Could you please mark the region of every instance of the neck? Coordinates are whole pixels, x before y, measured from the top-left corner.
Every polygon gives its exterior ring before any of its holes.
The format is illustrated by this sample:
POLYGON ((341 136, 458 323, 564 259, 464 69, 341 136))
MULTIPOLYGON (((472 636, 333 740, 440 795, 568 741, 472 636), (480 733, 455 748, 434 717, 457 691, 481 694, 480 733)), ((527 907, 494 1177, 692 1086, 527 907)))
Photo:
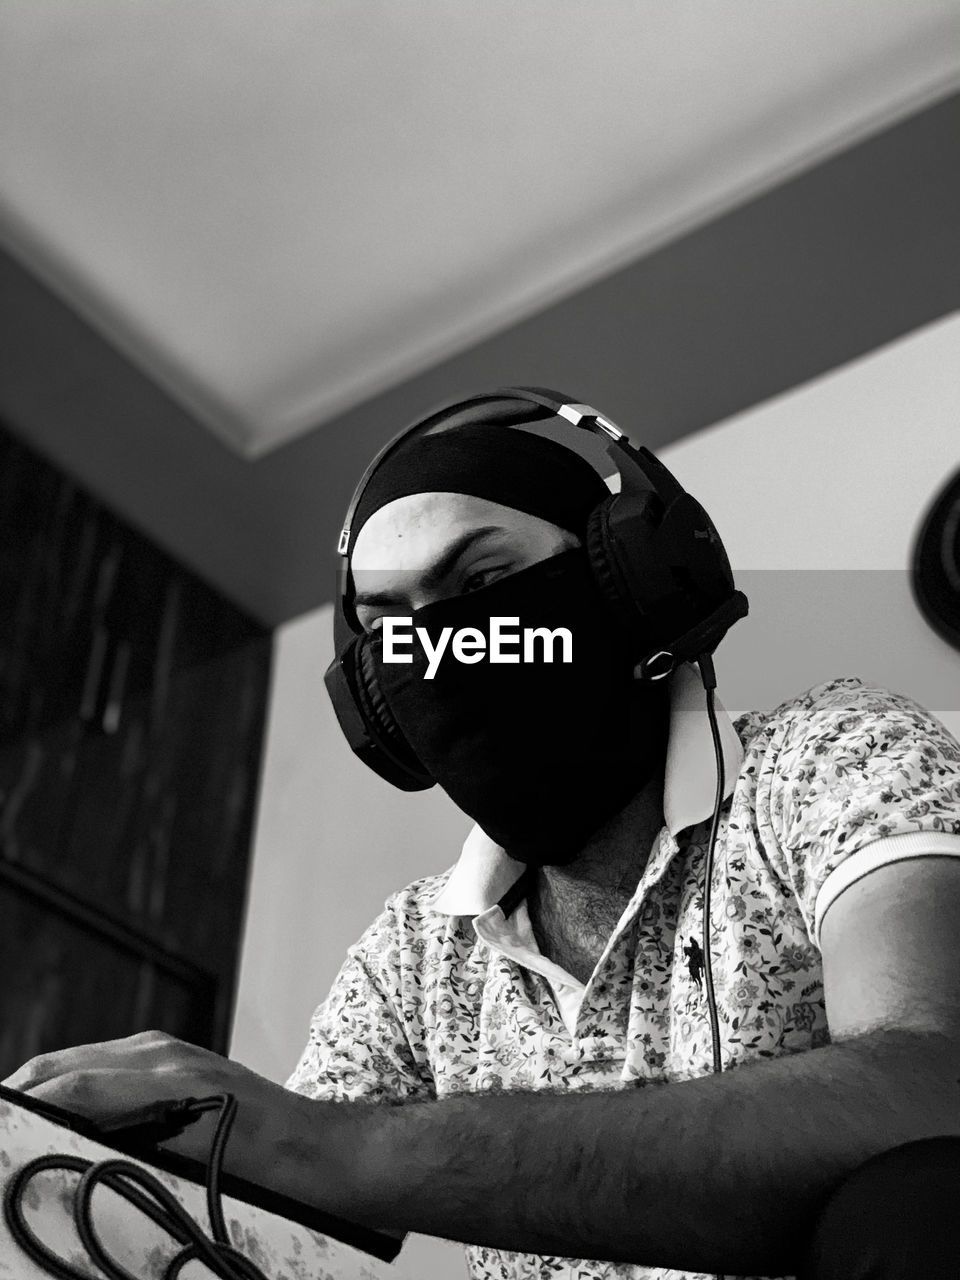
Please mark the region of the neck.
POLYGON ((661 772, 648 782, 627 805, 594 834, 575 859, 566 865, 538 867, 528 897, 528 907, 537 942, 542 952, 584 982, 588 978, 639 881, 655 837, 663 823, 663 776, 661 772))

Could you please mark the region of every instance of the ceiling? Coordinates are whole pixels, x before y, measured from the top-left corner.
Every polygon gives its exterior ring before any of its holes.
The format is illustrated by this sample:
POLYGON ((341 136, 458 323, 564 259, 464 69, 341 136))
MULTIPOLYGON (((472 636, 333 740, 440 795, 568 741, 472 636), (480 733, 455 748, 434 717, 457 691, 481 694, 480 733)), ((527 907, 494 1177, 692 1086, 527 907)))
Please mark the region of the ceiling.
POLYGON ((262 454, 534 312, 941 96, 958 83, 960 44, 955 0, 780 0, 774 5, 686 0, 597 0, 587 6, 536 0, 449 4, 449 0, 153 0, 3 0, 0 17, 0 241, 205 426, 246 457, 262 454))
POLYGON ((596 0, 589 7, 543 0, 449 4, 447 0, 284 1, 220 0, 2 0, 0 21, 0 419, 264 624, 278 625, 329 598, 337 526, 354 481, 372 452, 405 421, 455 393, 513 380, 572 388, 657 447, 854 358, 960 306, 956 228, 960 223, 960 33, 954 0, 781 0, 776 4, 596 0))

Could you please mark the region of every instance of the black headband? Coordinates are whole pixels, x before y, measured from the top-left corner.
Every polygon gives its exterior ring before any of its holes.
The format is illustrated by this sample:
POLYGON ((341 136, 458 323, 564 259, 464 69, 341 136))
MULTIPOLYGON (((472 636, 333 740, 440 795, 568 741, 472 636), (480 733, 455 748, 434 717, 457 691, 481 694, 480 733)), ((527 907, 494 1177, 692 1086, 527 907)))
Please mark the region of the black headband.
POLYGON ((352 542, 367 519, 376 511, 397 498, 425 492, 451 492, 479 497, 535 516, 582 536, 590 511, 611 493, 601 476, 576 452, 550 439, 514 427, 484 424, 412 436, 387 456, 368 481, 353 519, 352 542))

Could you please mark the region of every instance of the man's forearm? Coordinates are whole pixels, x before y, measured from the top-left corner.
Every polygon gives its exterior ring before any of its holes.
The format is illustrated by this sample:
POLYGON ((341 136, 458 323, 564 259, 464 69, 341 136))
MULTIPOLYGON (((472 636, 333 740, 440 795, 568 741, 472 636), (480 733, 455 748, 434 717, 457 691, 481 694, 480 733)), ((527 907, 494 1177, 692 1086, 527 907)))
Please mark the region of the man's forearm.
POLYGON ((960 1130, 960 1053, 940 1038, 877 1034, 695 1081, 607 1093, 474 1095, 398 1106, 325 1105, 315 1133, 295 1137, 282 1162, 298 1185, 288 1188, 296 1194, 335 1198, 330 1207, 372 1225, 402 1228, 520 1251, 627 1261, 692 1270, 779 1274, 793 1270, 799 1245, 820 1202, 839 1179, 873 1154, 911 1139, 960 1130))

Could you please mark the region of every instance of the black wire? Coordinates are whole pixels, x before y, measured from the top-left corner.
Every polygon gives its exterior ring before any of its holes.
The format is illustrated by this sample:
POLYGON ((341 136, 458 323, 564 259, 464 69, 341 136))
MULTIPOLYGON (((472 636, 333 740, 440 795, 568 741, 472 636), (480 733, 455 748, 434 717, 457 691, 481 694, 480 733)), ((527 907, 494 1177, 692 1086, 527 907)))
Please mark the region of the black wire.
MULTIPOLYGON (((184 1247, 168 1261, 163 1280, 177 1280, 183 1268, 194 1259, 202 1261, 219 1280, 268 1280, 264 1274, 250 1259, 231 1246, 222 1210, 220 1180, 227 1139, 237 1111, 236 1099, 230 1093, 191 1101, 190 1120, 207 1110, 220 1109, 208 1164, 206 1190, 211 1236, 207 1235, 171 1193, 154 1175, 128 1160, 116 1157, 97 1162, 66 1154, 41 1156, 27 1163, 7 1184, 3 1204, 4 1216, 13 1239, 36 1264, 58 1280, 89 1280, 89 1271, 81 1271, 52 1252, 30 1228, 22 1204, 30 1183, 39 1173, 52 1170, 81 1173, 74 1197, 74 1222, 90 1259, 111 1280, 138 1280, 107 1253, 95 1228, 91 1200, 96 1187, 105 1186, 132 1204, 184 1247)), ((182 1120, 184 1113, 182 1103, 170 1106, 182 1120)))
POLYGON ((712 1071, 718 1074, 722 1072, 721 1046, 718 1016, 712 970, 711 945, 711 893, 716 841, 723 798, 724 784, 724 767, 714 702, 714 690, 706 690, 708 716, 713 734, 717 763, 717 794, 712 819, 704 877, 703 906, 703 943, 704 977, 711 1033, 712 1071))
MULTIPOLYGON (((715 755, 716 777, 716 790, 704 874, 702 929, 702 942, 704 977, 711 1036, 712 1070, 714 1074, 721 1074, 723 1070, 718 1012, 713 981, 711 935, 711 894, 716 842, 725 789, 725 772, 722 747, 715 705, 716 678, 711 656, 703 655, 697 659, 705 691, 707 710, 715 755)), ((726 1280, 718 1272, 713 1280, 726 1280)))

